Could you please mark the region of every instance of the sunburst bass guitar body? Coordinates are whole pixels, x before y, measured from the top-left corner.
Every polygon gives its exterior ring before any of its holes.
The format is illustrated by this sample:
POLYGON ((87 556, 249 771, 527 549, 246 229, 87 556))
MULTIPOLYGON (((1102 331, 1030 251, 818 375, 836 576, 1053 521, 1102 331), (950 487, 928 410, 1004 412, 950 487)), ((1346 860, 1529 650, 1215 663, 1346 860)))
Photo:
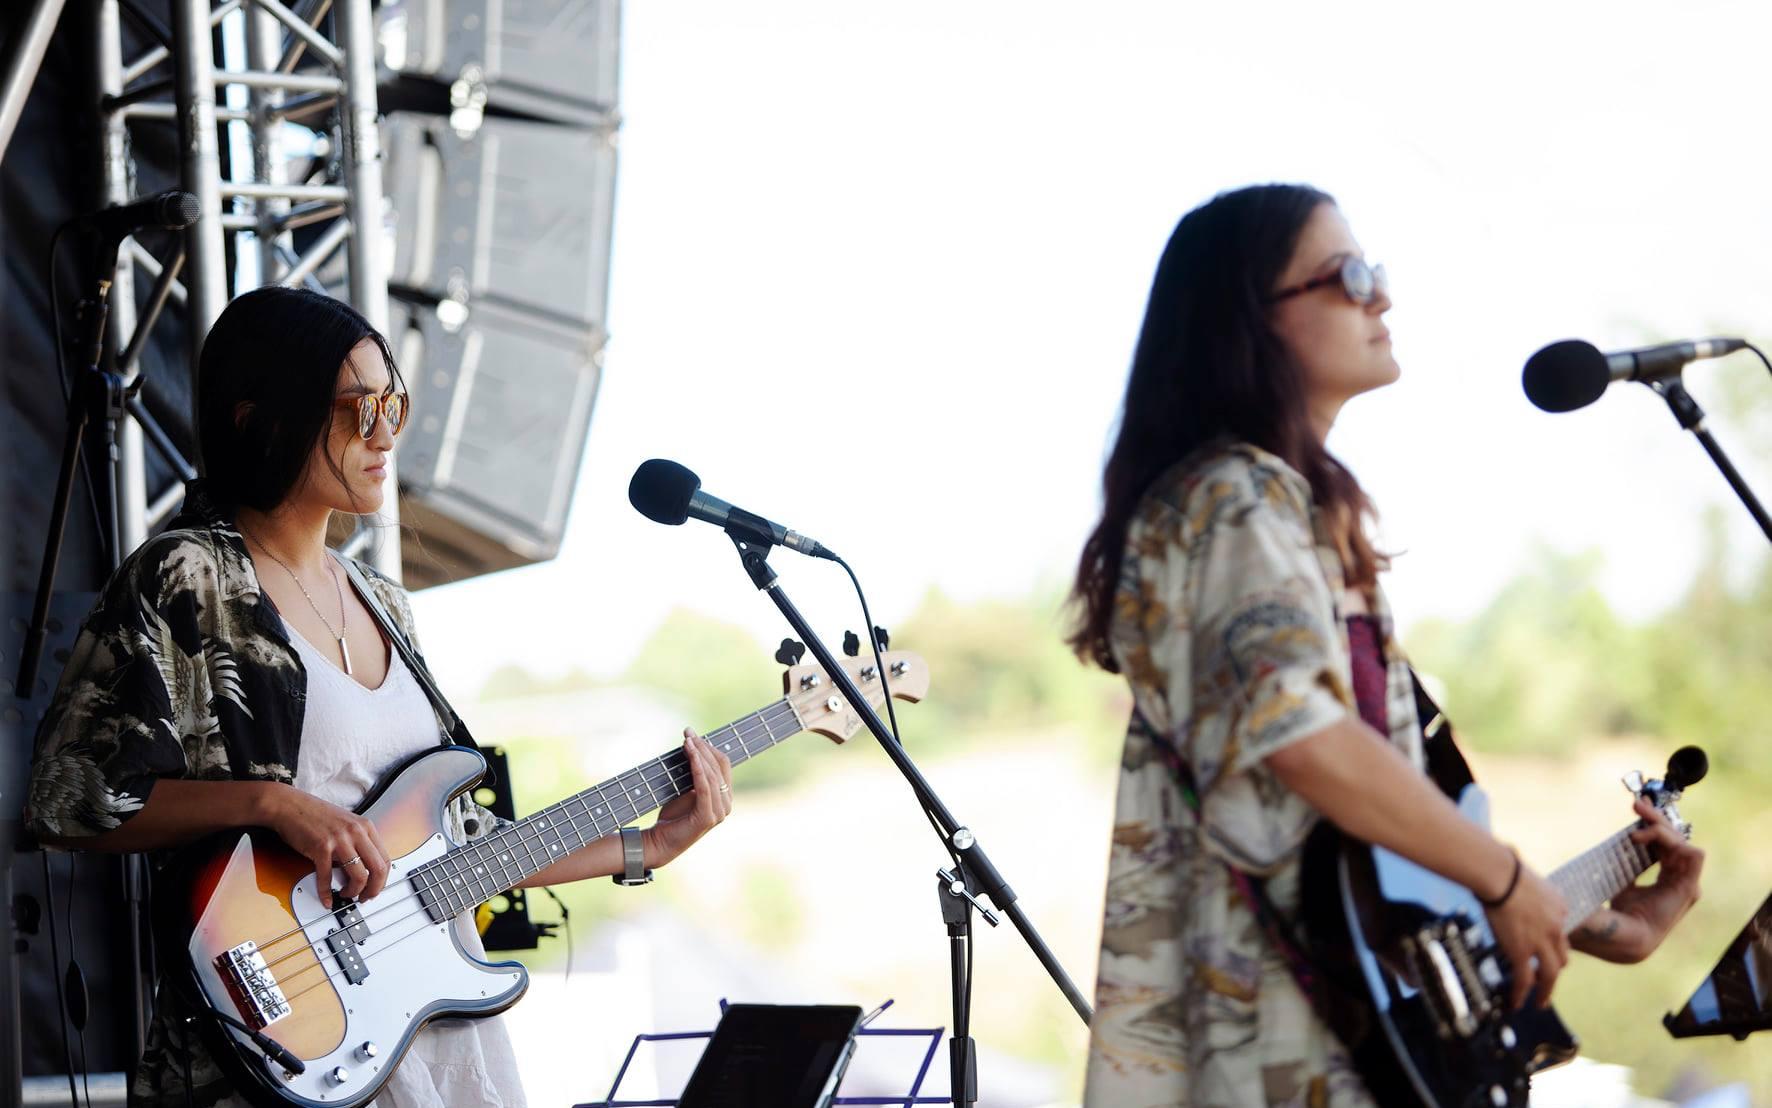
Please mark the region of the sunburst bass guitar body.
MULTIPOLYGON (((154 923, 163 955, 174 961, 175 1002, 192 1015, 237 1091, 254 1104, 357 1108, 373 1099, 427 1022, 446 1017, 485 1017, 504 1010, 523 997, 529 974, 517 961, 484 961, 465 945, 457 918, 589 842, 611 833, 690 789, 689 764, 679 748, 466 845, 452 841, 447 830, 449 804, 484 778, 486 761, 471 747, 445 746, 424 752, 389 772, 357 810, 374 823, 392 861, 386 886, 378 896, 360 903, 335 895, 330 910, 319 902, 312 863, 265 829, 224 833, 182 850, 161 869, 154 923), (284 1062, 252 1039, 256 1033, 286 1053, 284 1062)), ((705 737, 737 764, 802 731, 817 731, 840 743, 862 726, 856 710, 831 693, 818 666, 795 666, 783 678, 790 695, 705 737)), ((885 654, 893 697, 914 702, 926 694, 929 676, 921 659, 904 651, 885 654)), ((875 705, 883 703, 882 683, 872 662, 846 658, 843 666, 875 705)))

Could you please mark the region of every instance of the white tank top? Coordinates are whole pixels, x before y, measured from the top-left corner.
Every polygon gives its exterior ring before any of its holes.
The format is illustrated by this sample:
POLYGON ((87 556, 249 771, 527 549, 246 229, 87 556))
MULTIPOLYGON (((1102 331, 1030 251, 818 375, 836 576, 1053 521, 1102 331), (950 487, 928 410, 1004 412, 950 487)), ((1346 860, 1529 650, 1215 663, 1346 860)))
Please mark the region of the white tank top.
MULTIPOLYGON (((439 746, 441 728, 428 698, 396 650, 389 650, 389 670, 380 688, 368 690, 286 623, 290 638, 306 669, 306 693, 295 787, 341 807, 354 809, 387 771, 418 752, 439 746)), ((434 1021, 418 1034, 408 1054, 369 1108, 525 1108, 526 1102, 514 1051, 501 1016, 484 1019, 434 1021)), ((484 951, 470 913, 455 919, 456 932, 471 955, 484 958, 484 951)), ((232 1108, 237 1098, 228 1098, 216 1108, 232 1108)))
POLYGON ((294 787, 341 807, 354 808, 386 772, 412 755, 438 746, 442 737, 430 701, 397 652, 390 650, 388 672, 379 689, 367 689, 286 623, 306 671, 306 695, 294 787))

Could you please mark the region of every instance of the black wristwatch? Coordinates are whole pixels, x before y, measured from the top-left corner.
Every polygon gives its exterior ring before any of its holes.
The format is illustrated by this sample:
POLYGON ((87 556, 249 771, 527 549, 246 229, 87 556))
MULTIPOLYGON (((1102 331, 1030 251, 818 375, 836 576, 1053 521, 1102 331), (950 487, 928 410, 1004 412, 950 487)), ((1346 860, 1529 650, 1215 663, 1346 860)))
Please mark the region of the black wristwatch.
POLYGON ((612 876, 613 883, 625 886, 634 886, 643 885, 652 881, 654 877, 653 870, 644 867, 643 840, 642 831, 636 827, 629 826, 621 828, 621 836, 624 865, 624 872, 612 876))

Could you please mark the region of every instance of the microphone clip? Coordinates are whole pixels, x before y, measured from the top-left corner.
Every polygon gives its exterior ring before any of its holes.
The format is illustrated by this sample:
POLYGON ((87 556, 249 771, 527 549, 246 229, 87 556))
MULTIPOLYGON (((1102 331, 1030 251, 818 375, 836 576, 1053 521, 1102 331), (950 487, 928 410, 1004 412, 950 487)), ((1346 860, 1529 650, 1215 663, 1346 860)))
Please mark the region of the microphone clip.
POLYGON ((733 528, 729 526, 725 529, 739 553, 742 565, 755 586, 760 590, 771 589, 777 582, 777 575, 767 561, 767 557, 774 544, 766 539, 758 541, 734 533, 733 528))
POLYGON ((772 526, 768 520, 740 508, 734 507, 728 511, 723 530, 736 541, 742 541, 767 549, 777 544, 772 526))

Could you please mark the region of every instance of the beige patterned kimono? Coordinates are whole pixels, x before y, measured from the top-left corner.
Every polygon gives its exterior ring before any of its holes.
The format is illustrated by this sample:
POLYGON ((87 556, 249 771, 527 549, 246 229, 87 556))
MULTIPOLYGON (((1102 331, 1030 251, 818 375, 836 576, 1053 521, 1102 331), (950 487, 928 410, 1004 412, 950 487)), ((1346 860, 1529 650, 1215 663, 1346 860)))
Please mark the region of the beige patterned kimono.
MULTIPOLYGON (((1145 496, 1129 530, 1110 641, 1139 711, 1161 738, 1154 740, 1136 725, 1127 734, 1119 783, 1085 1099, 1088 1108, 1366 1106, 1372 1103, 1335 1037, 1322 1026, 1227 873, 1227 863, 1262 878, 1277 910, 1289 917, 1297 911, 1300 849, 1319 816, 1262 764, 1266 755, 1356 713, 1343 612, 1343 570, 1303 477, 1274 455, 1243 443, 1224 443, 1199 451, 1162 476, 1145 496), (1168 741, 1192 769, 1202 804, 1196 816, 1154 746, 1168 741)), ((1382 593, 1375 598, 1387 662, 1387 712, 1392 741, 1419 767, 1423 761, 1409 674, 1382 593)))

